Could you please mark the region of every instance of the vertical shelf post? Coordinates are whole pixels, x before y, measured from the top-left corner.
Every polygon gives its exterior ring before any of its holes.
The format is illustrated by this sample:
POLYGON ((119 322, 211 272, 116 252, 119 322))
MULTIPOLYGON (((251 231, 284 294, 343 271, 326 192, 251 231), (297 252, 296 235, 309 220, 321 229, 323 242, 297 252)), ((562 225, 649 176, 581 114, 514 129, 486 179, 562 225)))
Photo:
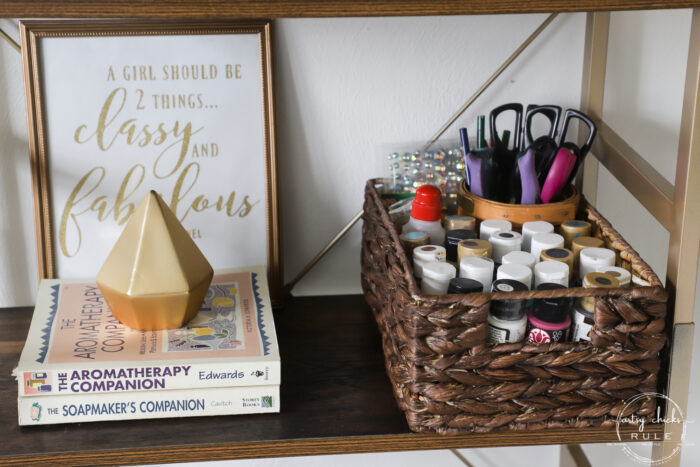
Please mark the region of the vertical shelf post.
MULTIPOLYGON (((610 12, 588 12, 586 22, 582 82, 581 101, 581 110, 595 120, 602 120, 607 56, 610 18, 610 12)), ((577 181, 577 185, 591 204, 595 204, 596 200, 599 162, 596 157, 588 157, 584 162, 584 168, 581 176, 577 181)), ((585 128, 580 128, 579 140, 584 140, 587 135, 585 128)))
MULTIPOLYGON (((673 222, 670 234, 667 270, 667 287, 671 295, 670 304, 674 305, 673 324, 673 343, 671 351, 668 384, 668 397, 686 414, 687 408, 694 326, 693 316, 698 268, 698 256, 700 252, 700 169, 700 8, 692 11, 692 19, 683 103, 673 202, 673 222)), ((665 423, 664 442, 655 444, 653 452, 654 460, 660 461, 674 455, 663 465, 680 466, 679 448, 683 433, 683 425, 678 423, 665 423)), ((667 404, 665 418, 669 418, 672 414, 674 404, 667 404)))

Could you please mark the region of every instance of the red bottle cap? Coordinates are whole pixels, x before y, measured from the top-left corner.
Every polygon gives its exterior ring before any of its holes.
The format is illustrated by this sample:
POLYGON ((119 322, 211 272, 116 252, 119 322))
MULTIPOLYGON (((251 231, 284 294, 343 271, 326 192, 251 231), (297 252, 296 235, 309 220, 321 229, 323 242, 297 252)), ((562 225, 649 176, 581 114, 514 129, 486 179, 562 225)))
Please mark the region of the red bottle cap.
POLYGON ((436 187, 432 185, 422 185, 417 189, 415 198, 412 204, 411 217, 418 220, 425 221, 435 221, 441 219, 442 209, 442 195, 440 190, 436 187))

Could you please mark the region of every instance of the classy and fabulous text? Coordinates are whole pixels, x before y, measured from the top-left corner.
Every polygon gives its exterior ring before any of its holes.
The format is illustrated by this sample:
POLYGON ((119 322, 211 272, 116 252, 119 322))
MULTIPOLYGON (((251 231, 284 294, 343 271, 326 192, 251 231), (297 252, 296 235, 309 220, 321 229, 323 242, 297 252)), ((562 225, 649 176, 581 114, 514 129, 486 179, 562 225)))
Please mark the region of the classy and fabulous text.
POLYGON ((221 79, 232 80, 244 79, 241 66, 228 64, 222 67, 215 65, 196 65, 164 66, 160 71, 151 66, 125 66, 121 68, 110 66, 107 72, 107 81, 116 84, 102 103, 95 121, 78 125, 73 134, 73 141, 100 156, 121 158, 122 154, 115 154, 115 145, 126 145, 138 154, 141 161, 125 168, 117 192, 110 195, 98 195, 99 189, 106 180, 114 176, 101 164, 87 170, 75 185, 67 199, 59 222, 59 242, 61 254, 69 258, 79 253, 83 240, 81 221, 90 215, 100 222, 113 222, 121 226, 129 219, 140 199, 135 199, 135 193, 144 191, 142 186, 149 177, 172 182, 172 191, 160 193, 181 222, 203 211, 215 211, 226 217, 246 217, 260 201, 247 194, 232 191, 213 196, 201 194, 198 189, 202 163, 215 163, 222 150, 216 142, 209 141, 202 143, 197 137, 205 129, 204 125, 193 122, 191 118, 162 120, 155 122, 137 118, 138 113, 147 110, 165 112, 177 110, 179 115, 194 115, 190 110, 219 108, 217 103, 207 103, 202 93, 171 94, 167 93, 147 93, 141 88, 127 87, 134 82, 187 80, 198 81, 221 79))

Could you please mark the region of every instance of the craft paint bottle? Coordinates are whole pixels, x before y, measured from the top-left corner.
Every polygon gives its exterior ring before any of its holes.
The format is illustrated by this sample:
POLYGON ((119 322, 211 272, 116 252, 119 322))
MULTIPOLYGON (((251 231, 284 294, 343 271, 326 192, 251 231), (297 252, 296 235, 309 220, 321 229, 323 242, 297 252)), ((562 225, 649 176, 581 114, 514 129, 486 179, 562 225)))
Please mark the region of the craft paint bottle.
POLYGON ((574 309, 573 320, 571 331, 571 341, 574 342, 591 341, 590 335, 594 324, 594 301, 584 301, 583 299, 579 299, 574 309))
MULTIPOLYGON (((400 235, 400 242, 406 252, 411 252, 417 247, 430 244, 430 236, 425 232, 416 231, 404 233, 400 235)), ((409 257, 411 260, 412 256, 409 257)))
POLYGON ((550 248, 552 249, 543 250, 540 255, 540 261, 556 261, 564 263, 569 267, 569 276, 572 277, 573 271, 573 253, 569 249, 563 248, 550 248))
POLYGON ((578 273, 579 269, 579 259, 580 251, 586 248, 597 248, 604 247, 604 243, 601 239, 594 237, 578 237, 573 239, 571 249, 573 253, 574 257, 574 272, 578 273))
POLYGON ((569 220, 562 223, 559 228, 559 231, 565 240, 565 247, 571 250, 573 239, 584 236, 590 236, 591 232, 591 225, 589 222, 578 220, 569 220))
POLYGON ((460 294, 479 293, 483 292, 483 285, 479 282, 475 280, 466 278, 459 277, 451 279, 448 287, 447 294, 460 294))
POLYGON ((431 262, 446 262, 446 253, 444 247, 436 245, 425 245, 415 248, 413 251, 413 256, 414 276, 419 279, 422 278, 422 270, 424 265, 431 262))
MULTIPOLYGON (((504 256, 502 265, 513 264, 517 264, 528 267, 531 272, 531 280, 530 284, 526 284, 530 290, 535 287, 534 276, 534 267, 537 262, 533 256, 529 252, 523 251, 513 251, 504 256)), ((532 299, 530 299, 525 302, 526 310, 530 309, 532 305, 532 299)))
POLYGON ((423 275, 421 283, 421 289, 424 294, 431 295, 439 295, 446 294, 449 286, 450 280, 456 277, 457 273, 456 269, 453 265, 446 262, 430 262, 424 265, 423 264, 422 273, 423 275))
POLYGON ((564 245, 564 239, 561 235, 553 233, 538 233, 533 235, 531 239, 530 250, 529 250, 532 255, 539 260, 542 251, 553 248, 562 248, 564 245))
MULTIPOLYGON (((524 339, 527 326, 527 317, 524 311, 524 304, 525 300, 520 299, 492 300, 490 304, 490 310, 487 318, 488 326, 488 341, 494 343, 513 343, 522 341, 524 339)), ((492 292, 522 292, 528 289, 520 282, 508 279, 501 279, 494 282, 492 286, 492 292)))
POLYGON ((592 272, 585 275, 584 277, 583 284, 583 288, 619 288, 620 284, 618 280, 613 276, 609 274, 598 272, 592 272))
POLYGON ((497 264, 501 264, 503 256, 513 251, 520 251, 522 243, 522 236, 518 232, 506 231, 498 231, 490 235, 489 241, 493 246, 492 258, 497 264))
MULTIPOLYGON (((589 341, 591 340, 590 336, 594 322, 595 297, 581 297, 577 302, 574 310, 572 330, 571 329, 572 342, 589 341)), ((618 288, 620 285, 616 278, 608 274, 600 273, 590 273, 585 276, 583 283, 583 288, 618 288)))
POLYGON ((595 272, 602 267, 615 265, 616 256, 614 251, 606 248, 586 248, 580 251, 579 260, 579 277, 584 278, 589 272, 595 272))
POLYGON ((635 275, 632 275, 632 279, 631 281, 633 286, 642 287, 650 286, 650 283, 639 276, 635 275))
POLYGON ((472 230, 460 229, 456 230, 447 230, 445 238, 445 245, 447 257, 447 261, 449 262, 458 264, 458 244, 463 240, 475 239, 477 236, 476 232, 472 230))
POLYGON ((514 280, 521 283, 529 290, 532 282, 532 271, 529 267, 519 264, 503 264, 497 270, 497 280, 514 280))
MULTIPOLYGON (((527 338, 529 342, 536 343, 567 342, 569 335, 569 330, 571 323, 571 318, 569 315, 569 297, 557 298, 538 299, 534 300, 534 308, 528 314, 527 338)), ((550 290, 565 289, 560 284, 542 283, 537 288, 537 290, 550 290)))
POLYGON ((595 272, 600 272, 605 274, 609 274, 617 279, 619 283, 619 287, 623 288, 627 288, 631 286, 632 275, 628 270, 620 267, 612 266, 606 266, 601 268, 595 272))
POLYGON ((508 253, 502 257, 502 264, 520 264, 528 267, 532 269, 536 263, 535 259, 529 252, 523 251, 513 251, 508 253))
POLYGON ((459 241, 458 248, 458 259, 460 263, 463 258, 468 257, 486 257, 490 258, 492 254, 492 246, 488 241, 477 239, 472 239, 468 240, 459 241))
POLYGON ((534 268, 535 284, 535 288, 544 283, 556 283, 568 288, 570 279, 568 266, 564 263, 553 261, 543 261, 536 264, 534 268))
POLYGON ((444 227, 447 231, 452 230, 467 230, 476 231, 476 218, 469 216, 447 216, 444 221, 444 227))
POLYGON ((489 241, 491 235, 499 231, 512 231, 512 225, 509 221, 500 219, 489 219, 481 222, 479 229, 479 238, 483 240, 489 241))
POLYGON ((483 292, 487 292, 491 289, 491 285, 493 280, 494 267, 494 263, 492 259, 483 257, 464 257, 460 262, 460 277, 472 279, 480 282, 483 286, 483 292))
POLYGON ((402 233, 414 231, 420 231, 428 233, 433 244, 440 245, 444 244, 445 231, 440 223, 442 212, 442 195, 439 189, 432 185, 422 185, 416 191, 416 195, 412 204, 410 220, 402 227, 402 233))
MULTIPOLYGON (((531 250, 531 240, 534 235, 540 233, 554 233, 554 227, 551 223, 544 221, 532 221, 530 222, 525 222, 522 227, 522 236, 523 240, 522 245, 522 250, 530 252, 531 250)), ((535 258, 539 258, 538 256, 535 258)))
POLYGON ((404 225, 409 220, 410 216, 411 209, 411 205, 415 196, 410 196, 410 198, 402 199, 394 203, 387 207, 388 213, 390 218, 396 227, 398 229, 404 225))

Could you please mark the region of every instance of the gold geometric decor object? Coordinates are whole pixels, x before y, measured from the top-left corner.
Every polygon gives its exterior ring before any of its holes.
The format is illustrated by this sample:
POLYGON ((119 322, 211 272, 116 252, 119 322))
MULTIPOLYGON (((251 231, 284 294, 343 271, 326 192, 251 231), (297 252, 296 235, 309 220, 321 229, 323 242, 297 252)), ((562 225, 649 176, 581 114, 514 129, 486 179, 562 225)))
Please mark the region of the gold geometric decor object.
POLYGON ((155 191, 150 191, 135 210, 97 276, 97 284, 113 314, 123 324, 138 330, 155 330, 181 327, 196 315, 205 297, 213 276, 212 267, 170 209, 155 191))

